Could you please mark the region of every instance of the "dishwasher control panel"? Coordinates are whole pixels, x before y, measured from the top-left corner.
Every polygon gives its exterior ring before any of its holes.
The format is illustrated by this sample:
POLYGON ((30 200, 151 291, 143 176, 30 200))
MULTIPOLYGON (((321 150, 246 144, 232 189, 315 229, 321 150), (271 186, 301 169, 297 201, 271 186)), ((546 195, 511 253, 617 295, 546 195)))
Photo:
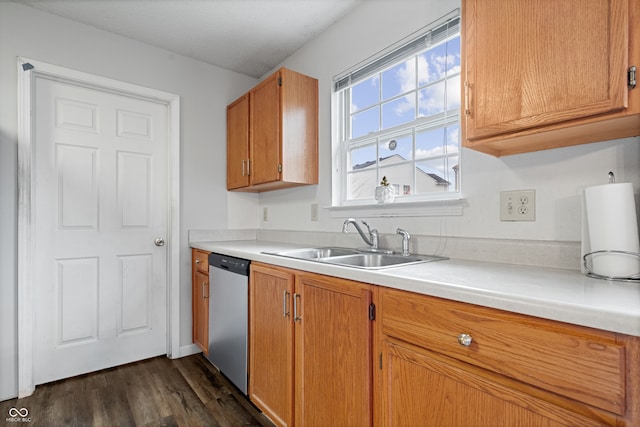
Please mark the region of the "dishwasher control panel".
POLYGON ((249 270, 250 261, 245 259, 238 258, 220 254, 214 253, 209 254, 208 260, 210 267, 218 268, 229 271, 234 273, 248 276, 249 270))

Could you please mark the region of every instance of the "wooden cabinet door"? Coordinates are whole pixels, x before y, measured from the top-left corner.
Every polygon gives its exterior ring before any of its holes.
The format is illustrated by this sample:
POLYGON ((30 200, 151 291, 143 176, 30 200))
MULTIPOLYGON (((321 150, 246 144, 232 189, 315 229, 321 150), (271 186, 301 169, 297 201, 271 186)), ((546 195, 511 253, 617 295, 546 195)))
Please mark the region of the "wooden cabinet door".
POLYGON ((483 375, 482 371, 464 363, 452 360, 427 351, 399 343, 384 341, 383 346, 383 422, 384 426, 520 426, 599 426, 607 423, 603 421, 596 421, 519 391, 516 383, 512 384, 496 381, 490 376, 483 375))
POLYGON ((372 322, 368 317, 372 294, 370 285, 329 277, 304 273, 296 276, 295 311, 295 345, 296 349, 295 372, 296 425, 308 427, 317 426, 372 426, 371 334, 372 322))
POLYGON ((227 107, 227 190, 246 187, 250 185, 249 176, 249 96, 246 94, 227 107))
POLYGON ((282 168, 281 179, 288 182, 302 184, 318 184, 318 81, 308 76, 286 69, 281 69, 280 74, 282 79, 280 87, 280 109, 282 116, 281 130, 282 134, 281 143, 281 158, 282 168))
POLYGON ((279 426, 291 426, 293 422, 293 335, 292 300, 294 281, 293 274, 285 270, 268 267, 253 262, 251 266, 250 285, 250 341, 249 394, 251 401, 279 426))
POLYGON ((629 0, 498 0, 487 2, 476 0, 463 0, 465 85, 465 104, 462 117, 465 122, 465 145, 473 147, 474 141, 489 137, 546 127, 555 124, 624 110, 628 104, 627 71, 629 55, 629 37, 630 31, 629 0))
POLYGON ((198 270, 195 270, 193 278, 192 290, 193 306, 193 342, 199 346, 205 354, 208 354, 208 337, 209 315, 209 278, 208 274, 198 270))
POLYGON ((279 164, 281 166, 281 122, 279 73, 275 73, 250 91, 250 145, 251 167, 251 184, 256 185, 280 180, 279 164))

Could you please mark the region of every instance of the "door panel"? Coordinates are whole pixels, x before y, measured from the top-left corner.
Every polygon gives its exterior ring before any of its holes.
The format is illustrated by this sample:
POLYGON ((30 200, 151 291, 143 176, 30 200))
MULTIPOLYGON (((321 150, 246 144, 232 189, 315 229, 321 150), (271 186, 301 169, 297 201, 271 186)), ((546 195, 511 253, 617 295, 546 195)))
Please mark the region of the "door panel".
POLYGON ((151 272, 152 258, 150 254, 142 254, 144 255, 118 256, 118 287, 120 295, 118 299, 121 303, 118 312, 118 334, 132 333, 139 331, 150 330, 152 326, 151 310, 153 302, 151 285, 152 281, 151 272))
POLYGON ((35 308, 34 383, 39 384, 166 353, 166 247, 154 246, 154 239, 167 236, 167 181, 168 117, 167 105, 36 76, 35 88, 34 191, 35 226, 34 241, 35 308))
POLYGON ((55 297, 53 301, 55 305, 54 309, 59 313, 59 321, 57 322, 56 339, 59 346, 94 341, 98 339, 98 321, 96 308, 98 304, 98 261, 97 257, 58 260, 56 264, 57 270, 55 297))
POLYGON ((245 187, 249 186, 250 181, 249 178, 250 171, 249 158, 249 97, 247 93, 244 96, 227 107, 227 190, 245 187))
POLYGON ((98 223, 97 153, 97 149, 59 144, 56 148, 56 164, 58 187, 59 228, 64 229, 97 229, 98 223))
POLYGON ((250 134, 251 180, 252 185, 260 184, 277 181, 280 177, 278 166, 281 162, 281 120, 280 91, 276 73, 270 78, 264 81, 250 92, 250 134))
POLYGON ((253 263, 251 267, 250 286, 250 376, 249 397, 278 427, 292 426, 294 421, 293 370, 294 351, 293 344, 293 321, 292 321, 294 277, 289 271, 267 267, 253 263))
POLYGON ((466 117, 466 138, 471 141, 487 137, 623 110, 628 107, 628 90, 625 80, 628 65, 629 15, 628 1, 593 1, 575 0, 558 2, 501 0, 489 3, 471 0, 464 3, 466 22, 466 64, 470 113, 466 117))
POLYGON ((151 212, 152 208, 151 203, 152 202, 150 189, 152 185, 151 178, 152 157, 147 154, 143 154, 123 152, 117 152, 117 209, 119 216, 119 224, 120 228, 137 228, 146 229, 150 227, 151 212))
POLYGON ((372 299, 371 287, 357 282, 307 274, 296 276, 297 312, 295 331, 296 357, 295 361, 296 403, 295 409, 296 425, 311 426, 372 426, 371 387, 372 357, 371 348, 372 322, 369 318, 369 309, 372 299))

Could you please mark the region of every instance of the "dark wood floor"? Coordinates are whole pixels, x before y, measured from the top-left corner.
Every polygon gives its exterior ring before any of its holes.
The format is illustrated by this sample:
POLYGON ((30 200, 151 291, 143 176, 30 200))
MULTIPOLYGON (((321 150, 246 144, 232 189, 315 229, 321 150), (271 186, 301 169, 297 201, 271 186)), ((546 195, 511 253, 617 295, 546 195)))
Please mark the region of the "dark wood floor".
POLYGON ((258 426, 273 427, 272 423, 247 401, 235 387, 228 382, 201 354, 173 360, 164 357, 159 357, 39 386, 31 397, 0 402, 0 426, 76 426, 80 427, 93 426, 182 426, 258 426), (27 409, 30 422, 15 422, 9 419, 10 408, 27 409))

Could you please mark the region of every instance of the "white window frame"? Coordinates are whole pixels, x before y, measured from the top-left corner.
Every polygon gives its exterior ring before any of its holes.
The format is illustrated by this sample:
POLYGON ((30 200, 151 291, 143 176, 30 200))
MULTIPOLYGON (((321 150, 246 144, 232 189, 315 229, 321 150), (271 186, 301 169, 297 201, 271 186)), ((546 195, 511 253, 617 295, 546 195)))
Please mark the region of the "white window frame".
MULTIPOLYGON (((419 194, 402 197, 394 203, 377 204, 373 196, 369 199, 346 200, 349 169, 347 162, 348 156, 348 147, 344 135, 349 129, 349 111, 345 111, 348 103, 345 98, 350 96, 348 90, 334 89, 350 76, 386 59, 392 57, 394 52, 402 51, 404 46, 430 35, 431 30, 438 28, 450 21, 460 17, 460 12, 458 8, 442 18, 357 65, 334 77, 331 100, 332 114, 332 201, 331 211, 333 217, 342 217, 356 215, 373 217, 396 216, 428 216, 461 215, 463 202, 460 176, 457 177, 456 188, 452 191, 419 194)), ((438 120, 419 118, 410 123, 377 132, 373 138, 378 138, 399 132, 415 132, 428 122, 433 129, 457 123, 461 129, 462 124, 459 110, 456 114, 444 113, 438 120)), ((423 49, 406 53, 371 71, 358 81, 362 81, 372 75, 394 66, 403 60, 420 53, 423 49)), ((356 143, 372 139, 370 135, 349 140, 356 143)), ((459 142, 457 156, 460 165, 462 154, 462 144, 459 142)), ((349 80, 346 86, 352 86, 349 80)))

